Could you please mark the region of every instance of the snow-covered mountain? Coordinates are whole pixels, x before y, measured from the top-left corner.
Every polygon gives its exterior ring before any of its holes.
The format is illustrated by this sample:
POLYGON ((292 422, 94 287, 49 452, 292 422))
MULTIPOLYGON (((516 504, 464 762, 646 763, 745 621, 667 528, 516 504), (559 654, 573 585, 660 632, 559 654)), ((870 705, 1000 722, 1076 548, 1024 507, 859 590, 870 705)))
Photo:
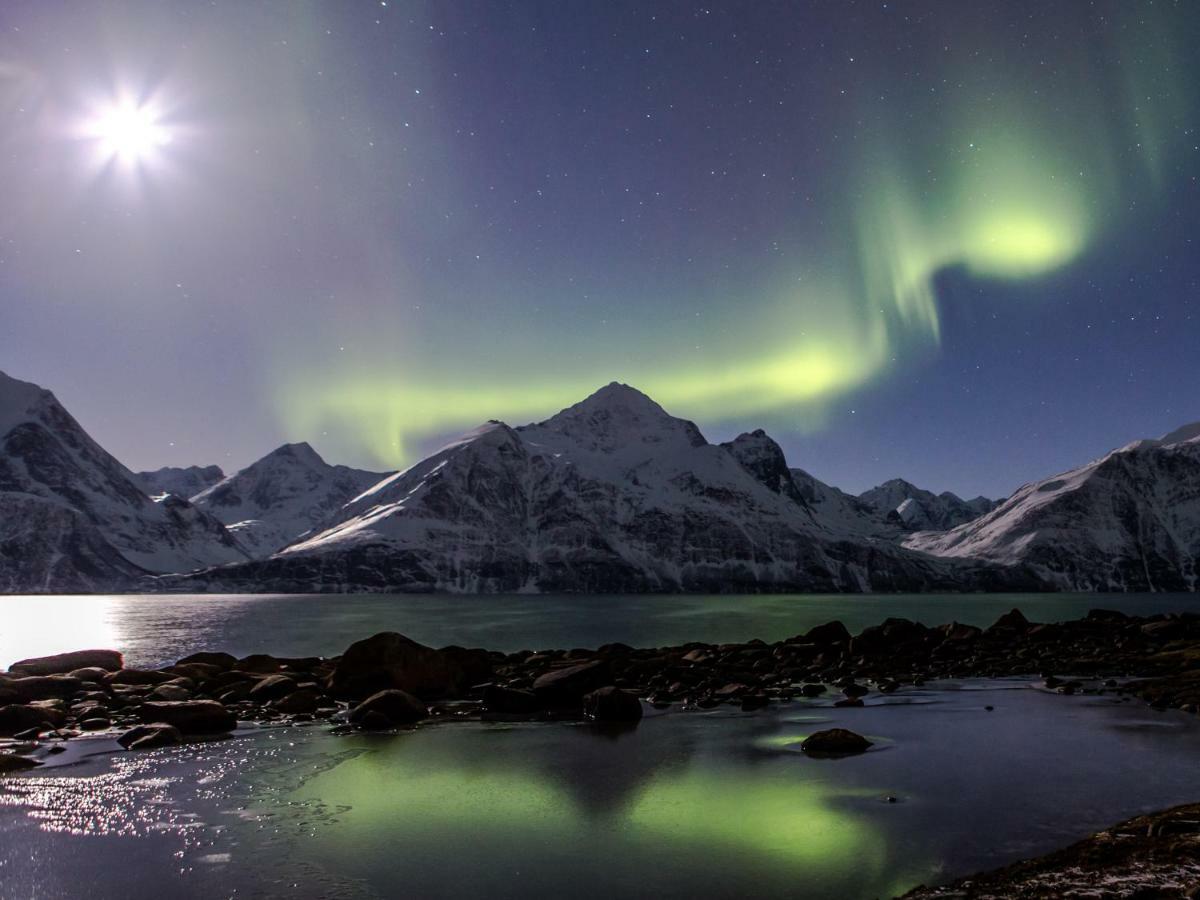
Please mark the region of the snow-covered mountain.
MULTIPOLYGON (((710 445, 693 423, 670 416, 649 397, 616 382, 543 422, 516 428, 497 421, 483 425, 406 470, 383 479, 349 503, 325 529, 264 560, 219 569, 191 578, 170 580, 170 589, 493 591, 633 591, 912 590, 989 584, 994 574, 971 564, 951 565, 842 529, 835 533, 818 521, 777 445, 760 431, 723 445, 710 445)), ((1010 588, 1022 584, 1020 574, 1007 573, 1010 588)))
POLYGON ((284 444, 249 466, 192 496, 193 504, 223 522, 253 557, 267 556, 329 522, 347 503, 386 475, 326 463, 308 443, 284 444))
POLYGON ((1158 440, 1139 440, 1076 469, 1024 486, 990 513, 948 531, 916 534, 905 541, 906 547, 949 558, 972 558, 1008 565, 1028 565, 1059 588, 1073 590, 1159 591, 1194 591, 1200 589, 1200 422, 1174 431, 1158 440))
POLYGON ((226 476, 218 465, 200 466, 194 465, 187 467, 165 467, 150 471, 141 471, 136 473, 138 482, 149 496, 156 497, 166 493, 171 493, 178 497, 188 499, 221 481, 226 476))
POLYGON ((919 488, 904 480, 896 478, 888 481, 859 495, 858 499, 887 519, 909 531, 946 530, 968 522, 994 509, 999 503, 981 496, 966 501, 949 491, 938 494, 919 488))
POLYGON ((0 583, 14 590, 88 590, 118 585, 140 570, 151 572, 182 572, 248 558, 221 523, 179 498, 167 497, 160 502, 151 501, 136 480, 136 476, 100 447, 46 389, 0 374, 0 505, 4 523, 0 528, 0 583))

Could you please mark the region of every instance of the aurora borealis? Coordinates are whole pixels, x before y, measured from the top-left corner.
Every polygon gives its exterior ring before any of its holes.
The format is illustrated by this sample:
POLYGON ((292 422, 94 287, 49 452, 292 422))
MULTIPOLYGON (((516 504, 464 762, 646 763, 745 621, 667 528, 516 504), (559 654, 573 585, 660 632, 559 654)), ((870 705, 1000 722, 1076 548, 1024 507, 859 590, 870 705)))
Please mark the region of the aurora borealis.
POLYGON ((402 465, 454 433, 495 417, 517 424, 546 417, 612 379, 632 383, 718 440, 761 425, 782 443, 792 463, 853 490, 899 475, 937 490, 997 494, 1107 448, 1199 418, 1200 259, 1191 238, 1200 222, 1199 10, 1185 2, 692 4, 410 3, 351 4, 9 3, 0 13, 0 316, 0 369, 52 387, 97 438, 133 468, 217 462, 230 471, 286 440, 309 440, 331 460, 374 467, 402 465), (99 154, 87 122, 132 122, 153 153, 99 154))

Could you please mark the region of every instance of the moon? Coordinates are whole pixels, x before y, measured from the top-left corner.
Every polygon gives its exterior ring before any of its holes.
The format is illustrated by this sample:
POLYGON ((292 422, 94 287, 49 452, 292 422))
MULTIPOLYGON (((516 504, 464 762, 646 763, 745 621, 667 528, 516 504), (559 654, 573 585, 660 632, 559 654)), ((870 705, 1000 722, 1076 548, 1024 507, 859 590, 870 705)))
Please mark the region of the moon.
POLYGON ((97 109, 87 121, 83 129, 86 137, 95 142, 100 161, 105 164, 117 162, 133 167, 140 167, 154 162, 172 138, 170 130, 153 107, 147 104, 140 105, 127 101, 115 101, 97 109))

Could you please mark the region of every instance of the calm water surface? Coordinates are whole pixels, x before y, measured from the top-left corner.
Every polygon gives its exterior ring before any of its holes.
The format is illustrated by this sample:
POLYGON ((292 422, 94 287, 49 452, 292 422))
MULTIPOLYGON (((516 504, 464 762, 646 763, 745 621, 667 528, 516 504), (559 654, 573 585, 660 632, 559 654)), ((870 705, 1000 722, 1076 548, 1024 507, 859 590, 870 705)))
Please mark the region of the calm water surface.
POLYGON ((382 630, 396 630, 431 646, 457 644, 510 652, 522 649, 590 647, 618 641, 637 646, 660 646, 691 641, 722 642, 783 639, 838 617, 854 632, 891 616, 902 616, 933 625, 955 620, 984 627, 1015 605, 1034 621, 1055 621, 1083 616, 1090 608, 1103 607, 1139 614, 1200 609, 1197 595, 1146 594, 792 595, 369 595, 228 595, 14 596, 0 598, 0 667, 26 657, 89 647, 108 647, 123 651, 131 665, 159 665, 200 649, 223 650, 238 655, 261 651, 286 656, 336 655, 354 641, 382 630))
POLYGON ((839 709, 804 700, 755 714, 667 712, 618 735, 570 724, 438 724, 400 735, 333 737, 319 727, 267 730, 222 742, 134 754, 110 754, 108 741, 73 741, 68 765, 0 783, 0 896, 8 897, 467 897, 749 897, 867 898, 892 896, 922 882, 947 878, 1056 848, 1124 817, 1196 797, 1195 766, 1200 736, 1195 717, 1154 711, 1105 697, 1061 697, 1007 681, 952 683, 899 695, 862 709, 839 709), (853 727, 876 742, 866 755, 836 760, 812 760, 797 751, 803 736, 834 724, 853 727))

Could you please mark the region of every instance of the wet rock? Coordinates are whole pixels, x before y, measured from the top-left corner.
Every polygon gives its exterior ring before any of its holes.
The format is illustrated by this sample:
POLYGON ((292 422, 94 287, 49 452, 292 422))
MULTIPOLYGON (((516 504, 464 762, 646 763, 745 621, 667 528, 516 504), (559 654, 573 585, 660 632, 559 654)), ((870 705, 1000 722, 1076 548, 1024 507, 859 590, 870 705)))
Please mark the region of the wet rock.
POLYGON ((766 694, 758 693, 753 693, 743 697, 741 701, 741 709, 744 711, 753 711, 764 708, 769 704, 769 698, 766 694))
POLYGON ((66 715, 58 710, 41 706, 11 704, 0 708, 0 736, 12 736, 31 729, 52 730, 66 723, 66 715))
POLYGON ((178 665, 192 664, 196 663, 213 666, 222 671, 232 669, 237 663, 237 658, 229 653, 204 651, 192 654, 179 660, 178 665))
POLYGON ((154 688, 149 694, 149 698, 153 700, 174 701, 190 700, 193 692, 179 685, 168 683, 164 683, 154 688))
POLYGON ((862 707, 865 705, 863 701, 860 697, 849 697, 836 701, 833 705, 840 708, 853 708, 862 707))
POLYGON ((175 676, 169 673, 155 670, 147 670, 127 668, 112 672, 105 679, 106 683, 113 685, 142 686, 153 686, 173 680, 175 676))
POLYGON ((319 708, 323 697, 317 690, 310 688, 301 688, 271 702, 271 707, 281 713, 293 715, 312 714, 319 708))
POLYGON ((142 750, 179 744, 183 742, 183 736, 179 729, 170 724, 159 722, 139 725, 123 733, 116 741, 127 750, 142 750))
POLYGON ((641 719, 643 715, 642 704, 636 695, 610 685, 590 692, 583 697, 583 707, 585 716, 596 721, 614 722, 619 721, 636 721, 641 719))
POLYGON ((0 753, 0 776, 35 768, 42 764, 38 761, 22 756, 6 753, 0 753))
POLYGON ((376 730, 415 723, 426 717, 429 712, 423 702, 408 692, 397 689, 387 689, 378 692, 365 699, 351 711, 349 719, 351 723, 370 730, 376 730))
POLYGON ((31 676, 12 679, 5 682, 5 687, 25 702, 52 699, 64 699, 74 695, 80 691, 83 682, 66 675, 52 675, 48 676, 31 676))
POLYGON ((494 670, 491 654, 484 649, 472 648, 465 648, 451 645, 438 650, 439 654, 462 672, 463 680, 466 685, 477 685, 485 683, 492 678, 494 670))
POLYGON ((593 660, 585 663, 553 669, 538 677, 533 684, 533 692, 541 702, 556 706, 578 706, 585 695, 611 682, 611 674, 608 664, 601 660, 593 660))
POLYGON ((236 661, 235 668, 241 671, 262 675, 278 673, 282 669, 282 665, 278 659, 267 654, 252 654, 236 661))
POLYGON ((143 721, 151 723, 162 723, 173 725, 184 735, 224 734, 234 730, 237 724, 236 716, 220 703, 212 700, 189 700, 185 701, 150 701, 142 704, 139 714, 143 721))
POLYGON ((90 717, 79 722, 79 728, 84 731, 100 731, 111 727, 111 720, 106 717, 90 717))
POLYGON ((541 708, 541 704, 536 695, 529 691, 519 690, 491 684, 484 688, 482 699, 483 708, 487 711, 492 713, 514 715, 527 715, 535 713, 541 708))
POLYGON ((65 673, 70 677, 75 678, 82 682, 97 684, 102 684, 110 671, 99 667, 84 667, 65 673))
POLYGON ((873 742, 858 734, 847 729, 839 728, 834 728, 814 733, 801 743, 801 751, 812 755, 838 756, 862 753, 872 746, 873 742))
POLYGON ((800 689, 802 696, 811 698, 820 696, 825 693, 827 689, 825 685, 821 683, 813 683, 809 682, 802 685, 800 689))
POLYGON ((870 693, 870 689, 865 686, 858 684, 854 682, 850 682, 842 687, 842 693, 849 698, 856 698, 864 696, 870 693))
POLYGON ((248 699, 262 703, 281 698, 297 690, 297 683, 294 679, 286 675, 277 674, 266 676, 255 683, 248 691, 248 699))
POLYGON ((9 669, 11 673, 25 676, 63 674, 79 668, 93 667, 108 671, 114 671, 123 667, 123 657, 119 651, 94 649, 77 651, 43 657, 26 659, 12 664, 9 669))
POLYGON ((364 698, 382 690, 395 689, 408 692, 427 700, 460 695, 467 683, 466 674, 452 658, 394 632, 385 632, 351 645, 339 659, 329 679, 329 691, 335 697, 352 700, 364 698))

